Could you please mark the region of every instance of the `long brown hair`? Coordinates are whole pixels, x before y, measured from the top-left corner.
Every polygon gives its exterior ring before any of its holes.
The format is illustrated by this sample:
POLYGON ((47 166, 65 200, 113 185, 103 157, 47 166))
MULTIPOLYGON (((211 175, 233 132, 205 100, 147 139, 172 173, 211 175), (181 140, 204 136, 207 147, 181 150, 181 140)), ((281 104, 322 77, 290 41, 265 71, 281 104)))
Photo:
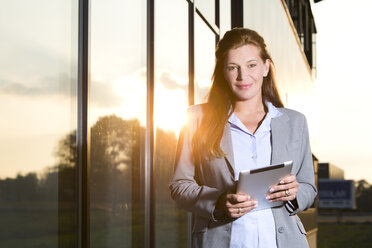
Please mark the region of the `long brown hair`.
MULTIPOLYGON (((215 52, 216 62, 212 79, 212 86, 209 92, 207 103, 202 107, 203 115, 200 126, 193 139, 194 148, 198 147, 199 151, 207 157, 222 157, 226 155, 221 149, 220 144, 223 134, 225 126, 229 118, 234 111, 234 95, 224 77, 224 65, 227 53, 229 50, 238 48, 245 45, 255 45, 260 51, 260 56, 263 61, 270 60, 270 66, 268 75, 263 79, 262 90, 262 98, 263 102, 268 101, 277 107, 284 107, 278 92, 275 81, 274 70, 274 66, 270 54, 268 53, 264 39, 255 31, 244 28, 234 28, 226 33, 218 43, 215 52)), ((266 107, 264 102, 266 112, 266 107)))

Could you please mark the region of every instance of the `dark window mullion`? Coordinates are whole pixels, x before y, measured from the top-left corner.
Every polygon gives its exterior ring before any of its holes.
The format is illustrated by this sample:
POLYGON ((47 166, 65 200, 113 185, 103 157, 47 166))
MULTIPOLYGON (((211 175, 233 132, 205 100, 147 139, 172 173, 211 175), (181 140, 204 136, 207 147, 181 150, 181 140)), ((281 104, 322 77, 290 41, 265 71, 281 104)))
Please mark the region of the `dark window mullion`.
POLYGON ((218 34, 216 34, 216 46, 218 42, 221 34, 220 19, 220 0, 215 0, 215 23, 219 30, 218 34))
POLYGON ((194 24, 195 6, 193 2, 189 0, 189 11, 188 15, 189 21, 188 27, 189 45, 189 59, 188 57, 189 63, 189 89, 188 87, 189 94, 188 92, 189 98, 189 102, 188 100, 189 105, 194 105, 194 90, 195 86, 194 77, 195 72, 194 53, 195 44, 194 33, 194 24))
MULTIPOLYGON (((195 92, 195 60, 194 62, 195 56, 194 57, 195 49, 195 38, 194 40, 195 26, 194 21, 196 12, 195 5, 192 0, 188 2, 189 7, 188 14, 188 36, 189 40, 188 51, 188 73, 189 77, 188 90, 188 106, 194 105, 195 101, 194 90, 195 92)), ((187 231, 188 229, 187 238, 187 247, 190 248, 192 247, 192 231, 193 219, 191 213, 187 213, 187 231)))
POLYGON ((146 118, 145 151, 145 184, 145 248, 155 247, 155 208, 156 204, 155 199, 155 188, 154 177, 155 179, 154 170, 154 124, 153 120, 154 100, 154 19, 154 0, 147 0, 147 76, 147 114, 146 118))
POLYGON ((243 19, 243 0, 231 0, 231 28, 238 27, 243 27, 244 22, 243 19))
POLYGON ((77 169, 77 183, 78 187, 77 200, 78 205, 77 224, 77 247, 82 248, 89 248, 89 139, 88 116, 88 107, 89 91, 88 87, 89 73, 88 41, 89 35, 89 0, 79 0, 79 10, 78 41, 78 109, 77 145, 78 160, 77 169))

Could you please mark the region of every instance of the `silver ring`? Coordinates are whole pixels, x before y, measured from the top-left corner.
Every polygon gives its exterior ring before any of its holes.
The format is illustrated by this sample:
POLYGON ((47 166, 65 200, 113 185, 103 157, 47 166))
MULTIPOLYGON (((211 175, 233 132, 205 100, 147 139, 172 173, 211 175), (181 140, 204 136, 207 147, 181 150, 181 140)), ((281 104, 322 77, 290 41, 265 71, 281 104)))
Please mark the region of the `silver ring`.
POLYGON ((241 214, 242 210, 242 208, 238 208, 238 214, 241 214))
POLYGON ((285 191, 285 196, 287 197, 291 195, 289 191, 289 189, 288 189, 286 190, 285 191))

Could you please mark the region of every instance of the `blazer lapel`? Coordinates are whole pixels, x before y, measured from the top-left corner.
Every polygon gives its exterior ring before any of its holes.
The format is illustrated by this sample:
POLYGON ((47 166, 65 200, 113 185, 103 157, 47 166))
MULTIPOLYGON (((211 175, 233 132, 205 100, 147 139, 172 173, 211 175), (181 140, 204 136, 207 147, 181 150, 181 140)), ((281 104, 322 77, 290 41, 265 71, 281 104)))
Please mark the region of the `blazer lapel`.
POLYGON ((289 131, 290 131, 287 122, 289 120, 288 116, 284 113, 282 113, 282 115, 278 117, 271 120, 271 139, 272 147, 271 164, 276 164, 285 162, 287 157, 287 149, 286 149, 288 141, 289 131))
MULTIPOLYGON (((287 115, 282 112, 282 115, 278 117, 271 120, 271 141, 272 147, 271 164, 276 164, 285 162, 287 158, 287 151, 288 137, 290 132, 289 127, 287 122, 289 119, 287 115)), ((226 154, 225 160, 226 159, 230 168, 233 177, 234 179, 234 169, 235 167, 234 162, 234 158, 230 128, 230 124, 228 121, 225 126, 223 136, 220 143, 222 151, 226 154)))
POLYGON ((229 166, 230 166, 230 170, 233 176, 234 176, 234 156, 233 151, 231 134, 230 129, 230 124, 228 121, 225 126, 223 135, 221 141, 220 145, 222 150, 226 155, 225 157, 227 161, 229 166))

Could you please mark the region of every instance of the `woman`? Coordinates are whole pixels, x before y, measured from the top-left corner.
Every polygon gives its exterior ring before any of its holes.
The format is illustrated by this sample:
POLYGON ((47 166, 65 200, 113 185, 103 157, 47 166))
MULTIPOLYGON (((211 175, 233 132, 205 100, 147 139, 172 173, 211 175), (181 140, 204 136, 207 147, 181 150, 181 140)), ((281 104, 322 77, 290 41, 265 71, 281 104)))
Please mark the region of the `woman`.
POLYGON ((181 133, 178 146, 175 174, 170 184, 172 198, 185 209, 192 212, 194 217, 193 238, 193 247, 256 247, 273 248, 291 247, 295 248, 308 247, 306 233, 297 213, 310 207, 316 195, 313 167, 306 118, 300 113, 284 108, 276 88, 272 61, 262 37, 253 30, 238 28, 227 32, 217 45, 215 70, 212 79, 213 83, 206 104, 190 107, 188 121, 181 133), (247 194, 236 194, 234 189, 240 171, 284 162, 289 160, 293 160, 292 174, 282 179, 280 183, 270 189, 267 199, 271 201, 284 201, 282 206, 254 211, 258 203, 247 194))

